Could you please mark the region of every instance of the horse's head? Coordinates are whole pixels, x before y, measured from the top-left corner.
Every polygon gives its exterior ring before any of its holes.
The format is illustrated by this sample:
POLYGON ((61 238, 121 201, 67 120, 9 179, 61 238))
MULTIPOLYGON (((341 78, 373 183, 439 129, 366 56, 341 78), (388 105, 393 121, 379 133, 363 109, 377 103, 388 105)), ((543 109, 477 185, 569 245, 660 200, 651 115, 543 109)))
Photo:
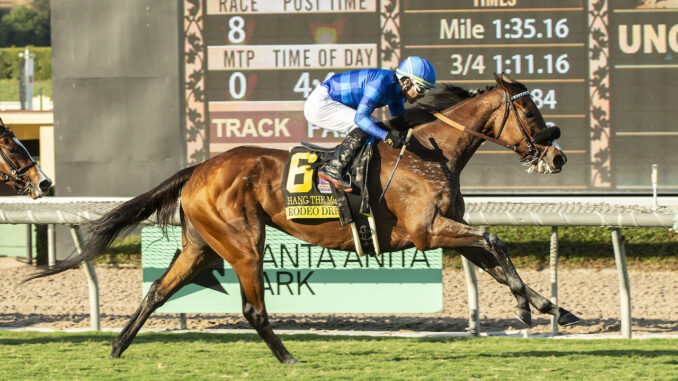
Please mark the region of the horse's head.
POLYGON ((14 135, 12 131, 8 129, 0 118, 0 180, 11 186, 20 194, 29 194, 31 198, 36 199, 44 195, 52 184, 52 180, 45 175, 26 149, 14 135))
POLYGON ((528 172, 535 172, 548 174, 560 172, 567 161, 566 156, 555 140, 561 135, 557 126, 548 127, 536 105, 533 101, 527 89, 523 84, 514 81, 504 74, 500 77, 495 74, 495 79, 498 85, 497 90, 503 92, 505 106, 499 120, 494 122, 493 131, 493 136, 500 140, 518 148, 516 152, 521 155, 521 161, 528 167, 528 172))

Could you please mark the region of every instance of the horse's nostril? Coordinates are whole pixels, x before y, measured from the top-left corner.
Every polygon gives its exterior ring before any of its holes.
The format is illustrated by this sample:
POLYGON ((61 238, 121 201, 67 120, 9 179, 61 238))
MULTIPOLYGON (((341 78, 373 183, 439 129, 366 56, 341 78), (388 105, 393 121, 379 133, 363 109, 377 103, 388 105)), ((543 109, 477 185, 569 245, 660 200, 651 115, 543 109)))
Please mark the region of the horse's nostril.
POLYGON ((46 192, 47 192, 52 183, 50 180, 44 180, 40 182, 39 187, 41 191, 46 192))
POLYGON ((561 169, 565 163, 565 160, 563 156, 559 155, 553 159, 553 163, 554 165, 557 169, 561 169))

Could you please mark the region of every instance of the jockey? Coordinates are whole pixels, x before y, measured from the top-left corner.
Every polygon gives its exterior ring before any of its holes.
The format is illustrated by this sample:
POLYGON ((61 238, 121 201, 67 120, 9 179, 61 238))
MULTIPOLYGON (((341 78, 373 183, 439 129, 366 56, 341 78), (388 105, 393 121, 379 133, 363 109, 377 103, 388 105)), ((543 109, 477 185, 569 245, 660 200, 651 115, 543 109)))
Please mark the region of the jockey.
POLYGON ((334 158, 320 168, 318 174, 319 178, 332 182, 337 189, 351 192, 350 182, 344 179, 343 171, 363 144, 369 135, 382 140, 395 149, 403 146, 403 140, 395 130, 386 131, 375 124, 381 120, 371 115, 376 108, 380 108, 387 105, 392 116, 401 115, 404 111, 404 100, 413 103, 428 92, 431 88, 435 88, 436 72, 430 62, 418 56, 411 56, 402 61, 396 70, 372 69, 362 69, 336 74, 315 88, 306 101, 304 107, 305 118, 311 123, 322 128, 347 134, 346 138, 337 148, 334 158))

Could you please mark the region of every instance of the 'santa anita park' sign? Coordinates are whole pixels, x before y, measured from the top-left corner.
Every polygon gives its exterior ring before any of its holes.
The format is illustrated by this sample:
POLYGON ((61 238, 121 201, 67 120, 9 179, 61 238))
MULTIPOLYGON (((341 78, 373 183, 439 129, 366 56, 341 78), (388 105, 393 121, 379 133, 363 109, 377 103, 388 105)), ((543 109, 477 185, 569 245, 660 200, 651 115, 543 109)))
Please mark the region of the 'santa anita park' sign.
MULTIPOLYGON (((267 226, 264 256, 264 282, 267 311, 274 313, 430 313, 442 310, 442 250, 421 251, 414 249, 385 253, 378 257, 360 257, 354 252, 331 250, 311 245, 267 226)), ((226 261, 218 260, 180 290, 157 311, 161 312, 184 313, 240 313, 242 309, 240 290, 236 275, 226 261)), ((180 227, 170 227, 168 237, 164 238, 159 227, 145 227, 142 232, 143 293, 147 292, 153 282, 163 274, 181 248, 180 227)))

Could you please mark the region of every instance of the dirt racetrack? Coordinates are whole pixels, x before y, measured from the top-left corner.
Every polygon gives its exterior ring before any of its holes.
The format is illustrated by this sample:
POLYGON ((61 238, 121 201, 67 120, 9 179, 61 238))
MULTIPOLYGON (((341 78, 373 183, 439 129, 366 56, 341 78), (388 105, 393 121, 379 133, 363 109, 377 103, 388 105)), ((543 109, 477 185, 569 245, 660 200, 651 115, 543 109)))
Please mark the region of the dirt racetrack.
MULTIPOLYGON (((90 324, 87 281, 83 269, 71 270, 49 278, 42 278, 23 284, 19 283, 35 269, 13 258, 0 258, 0 327, 88 328, 90 324)), ((468 307, 466 286, 463 272, 459 270, 445 270, 443 274, 444 290, 444 310, 435 314, 381 315, 340 314, 305 315, 297 314, 271 314, 273 329, 348 330, 391 331, 430 331, 463 332, 467 326, 468 307)), ((580 317, 584 323, 572 327, 560 328, 560 333, 614 333, 620 330, 620 302, 618 281, 615 268, 601 270, 581 269, 559 269, 559 303, 580 317)), ((654 272, 630 268, 633 334, 678 334, 678 270, 654 272)), ((141 300, 142 272, 140 268, 97 267, 96 271, 100 286, 101 327, 106 328, 122 328, 141 300)), ((487 273, 479 273, 481 330, 487 332, 525 328, 513 315, 514 300, 507 287, 497 284, 487 273)), ((188 314, 188 329, 251 328, 241 314, 188 314)), ((550 296, 549 271, 518 270, 524 281, 544 296, 550 296)), ((151 315, 144 328, 179 329, 178 314, 160 314, 151 315)), ((533 311, 533 326, 528 333, 550 333, 550 317, 533 311)))

